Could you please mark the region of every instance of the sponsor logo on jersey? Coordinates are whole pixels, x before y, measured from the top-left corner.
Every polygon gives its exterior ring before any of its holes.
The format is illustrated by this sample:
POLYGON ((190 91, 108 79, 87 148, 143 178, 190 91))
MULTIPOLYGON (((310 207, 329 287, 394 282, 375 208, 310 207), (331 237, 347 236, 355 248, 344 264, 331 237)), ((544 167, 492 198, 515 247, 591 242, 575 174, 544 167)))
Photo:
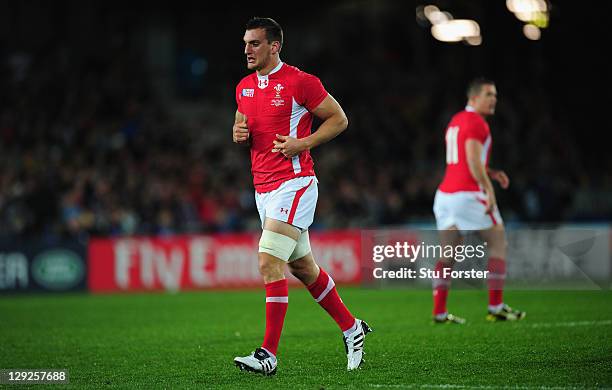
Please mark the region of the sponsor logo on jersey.
POLYGON ((254 97, 254 89, 246 89, 246 88, 242 90, 242 96, 249 97, 254 97))
POLYGON ((258 87, 261 89, 265 89, 268 85, 269 82, 267 78, 260 78, 258 81, 258 87))

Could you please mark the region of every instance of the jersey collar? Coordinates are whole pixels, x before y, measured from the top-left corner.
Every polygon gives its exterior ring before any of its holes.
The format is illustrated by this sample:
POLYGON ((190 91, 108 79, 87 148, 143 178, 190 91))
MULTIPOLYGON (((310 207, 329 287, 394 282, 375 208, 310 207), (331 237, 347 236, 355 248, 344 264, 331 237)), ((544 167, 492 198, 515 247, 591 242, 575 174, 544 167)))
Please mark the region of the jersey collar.
POLYGON ((281 69, 281 68, 283 64, 282 60, 281 62, 280 60, 279 63, 274 69, 270 71, 269 75, 273 74, 281 69))
POLYGON ((267 74, 265 75, 259 75, 256 71, 257 78, 260 79, 266 79, 273 74, 280 70, 283 64, 284 64, 281 60, 278 65, 274 68, 267 74))
POLYGON ((472 112, 476 112, 475 108, 469 105, 466 105, 465 110, 465 111, 472 112))

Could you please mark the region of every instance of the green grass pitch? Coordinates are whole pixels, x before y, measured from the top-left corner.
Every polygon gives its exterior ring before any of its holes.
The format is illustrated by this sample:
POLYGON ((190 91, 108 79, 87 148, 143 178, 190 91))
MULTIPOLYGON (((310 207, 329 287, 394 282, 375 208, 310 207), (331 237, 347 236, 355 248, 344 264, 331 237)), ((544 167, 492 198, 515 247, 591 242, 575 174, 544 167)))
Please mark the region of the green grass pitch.
POLYGON ((71 385, 59 387, 88 388, 303 388, 310 389, 381 388, 521 388, 612 387, 612 293, 607 291, 510 291, 505 294, 506 302, 528 312, 527 318, 519 323, 489 323, 485 321, 486 290, 451 290, 449 305, 451 311, 468 319, 468 325, 433 325, 430 320, 431 292, 423 290, 338 288, 342 297, 354 314, 368 322, 375 331, 366 340, 366 361, 360 370, 348 374, 341 335, 335 324, 302 287, 290 288, 290 301, 279 352, 279 367, 277 376, 267 377, 239 371, 232 363, 233 356, 250 353, 262 340, 264 328, 264 290, 197 292, 171 294, 6 296, 0 297, 0 368, 68 368, 71 385))

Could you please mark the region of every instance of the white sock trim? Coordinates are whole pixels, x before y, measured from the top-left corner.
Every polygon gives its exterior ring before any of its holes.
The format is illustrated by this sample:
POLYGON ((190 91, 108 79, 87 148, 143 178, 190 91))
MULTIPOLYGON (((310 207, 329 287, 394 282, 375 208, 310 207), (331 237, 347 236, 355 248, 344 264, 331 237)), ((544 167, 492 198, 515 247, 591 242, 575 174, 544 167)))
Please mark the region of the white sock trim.
POLYGON ((503 307, 504 305, 505 304, 501 303, 497 305, 488 305, 488 310, 491 312, 496 313, 500 311, 503 307))
POLYGON ((275 303, 288 303, 288 296, 284 296, 286 297, 266 297, 266 303, 270 302, 275 303))
POLYGON ((353 325, 353 326, 345 331, 343 331, 343 335, 347 337, 352 333, 356 331, 358 328, 358 324, 356 319, 353 325))
POLYGON ((328 274, 328 283, 325 289, 320 295, 319 297, 314 300, 317 302, 317 303, 324 299, 329 292, 335 287, 335 284, 332 278, 328 274))

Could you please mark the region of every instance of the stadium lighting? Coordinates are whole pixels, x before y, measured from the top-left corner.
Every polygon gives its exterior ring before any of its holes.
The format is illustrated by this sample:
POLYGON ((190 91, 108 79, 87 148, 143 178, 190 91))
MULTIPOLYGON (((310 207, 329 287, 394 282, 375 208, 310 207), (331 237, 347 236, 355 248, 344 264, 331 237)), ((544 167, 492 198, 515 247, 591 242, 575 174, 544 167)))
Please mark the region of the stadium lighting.
POLYGON ((547 14, 543 12, 531 12, 527 13, 519 12, 514 14, 516 15, 515 16, 520 20, 524 22, 531 22, 537 20, 547 19, 547 14))
POLYGON ((480 28, 477 22, 467 19, 454 19, 453 15, 448 12, 440 10, 436 5, 423 5, 416 7, 416 15, 417 23, 422 26, 431 25, 431 33, 435 39, 444 42, 458 42, 463 40, 468 44, 472 46, 479 46, 482 42, 482 38, 480 35, 480 28))
MULTIPOLYGON (((507 0, 506 3, 508 10, 514 13, 515 17, 521 21, 527 23, 524 27, 524 32, 527 38, 532 40, 531 36, 535 36, 533 32, 533 27, 542 28, 547 28, 549 21, 549 5, 546 0, 507 0), (530 31, 531 35, 527 35, 526 31, 530 31), (527 27, 527 25, 532 25, 532 27, 527 27)), ((536 41, 540 36, 542 32, 538 29, 536 41)))
POLYGON ((472 46, 479 46, 482 42, 482 36, 478 35, 480 36, 468 37, 465 38, 466 43, 467 43, 472 46))
POLYGON ((433 5, 426 5, 423 10, 424 14, 427 19, 431 20, 431 17, 432 13, 436 12, 440 12, 439 8, 437 6, 433 5))
POLYGON ((547 3, 543 0, 507 0, 506 3, 507 8, 512 12, 516 14, 531 14, 539 12, 547 12, 548 8, 547 3))
MULTIPOLYGON (((452 20, 443 23, 439 23, 432 26, 431 32, 435 39, 445 42, 457 42, 469 37, 480 37, 480 27, 476 21, 465 19, 458 19, 452 20)), ((478 44, 482 43, 482 38, 481 40, 478 44)), ((472 41, 476 43, 476 40, 472 41)))
POLYGON ((548 27, 549 18, 549 14, 547 13, 537 13, 531 21, 531 23, 540 28, 544 28, 548 27))
POLYGON ((431 23, 435 25, 438 24, 447 22, 453 19, 452 15, 447 12, 435 11, 431 13, 428 19, 429 19, 431 23))
MULTIPOLYGON (((448 12, 442 11, 434 5, 428 5, 424 7, 422 12, 426 19, 432 24, 443 23, 453 19, 453 16, 448 12)), ((417 7, 417 14, 420 14, 420 11, 417 7)))
POLYGON ((525 24, 523 28, 523 32, 526 38, 530 39, 531 40, 539 40, 541 36, 541 29, 536 26, 532 24, 525 24))

